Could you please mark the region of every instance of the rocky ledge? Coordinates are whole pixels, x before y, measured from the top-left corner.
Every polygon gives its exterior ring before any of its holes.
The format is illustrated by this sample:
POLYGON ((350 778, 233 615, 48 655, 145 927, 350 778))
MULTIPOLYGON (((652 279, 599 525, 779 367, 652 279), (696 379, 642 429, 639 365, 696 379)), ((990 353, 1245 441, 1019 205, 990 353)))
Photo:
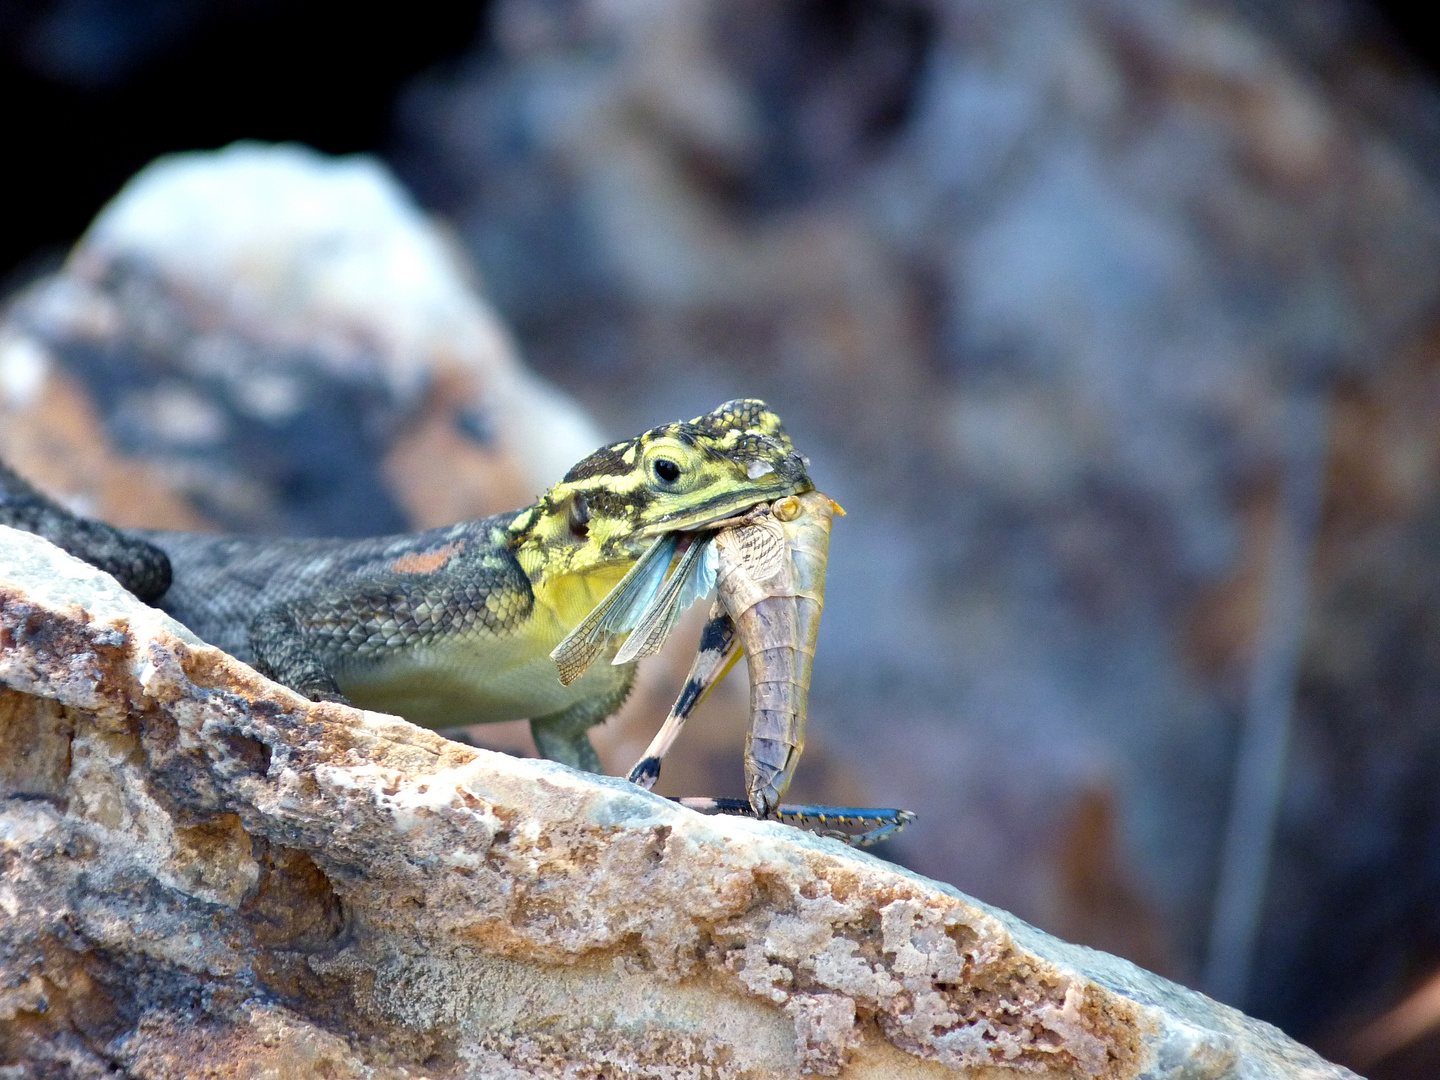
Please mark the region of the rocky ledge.
POLYGON ((42 540, 0 527, 0 1070, 5 1076, 284 1077, 792 1077, 806 1072, 857 1077, 1036 1074, 1070 1077, 1350 1077, 1273 1028, 1103 953, 1066 944, 946 886, 784 825, 698 816, 621 781, 466 747, 392 717, 304 700, 212 647, 42 540))

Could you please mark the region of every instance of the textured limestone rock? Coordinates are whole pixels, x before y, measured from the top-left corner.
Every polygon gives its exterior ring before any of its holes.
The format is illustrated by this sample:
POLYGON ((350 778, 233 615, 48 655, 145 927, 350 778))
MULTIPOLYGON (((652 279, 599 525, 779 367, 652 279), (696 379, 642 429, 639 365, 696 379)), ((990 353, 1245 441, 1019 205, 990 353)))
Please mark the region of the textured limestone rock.
POLYGON ((211 647, 40 539, 0 527, 0 1065, 46 1075, 224 1076, 524 1076, 785 1077, 807 1072, 872 1077, 1031 1074, 1074 1077, 1339 1077, 1349 1075, 1263 1024, 1105 954, 1065 944, 939 884, 780 825, 697 816, 624 783, 459 745, 391 717, 303 700, 211 647))

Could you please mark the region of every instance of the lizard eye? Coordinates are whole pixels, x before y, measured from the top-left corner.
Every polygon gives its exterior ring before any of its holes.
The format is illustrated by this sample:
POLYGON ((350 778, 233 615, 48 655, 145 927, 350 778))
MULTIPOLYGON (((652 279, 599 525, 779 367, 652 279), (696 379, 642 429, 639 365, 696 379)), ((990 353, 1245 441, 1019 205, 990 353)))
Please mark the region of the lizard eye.
POLYGON ((680 466, 675 462, 666 458, 658 458, 653 464, 652 468, 656 478, 665 483, 672 483, 679 479, 681 472, 680 466))
POLYGON ((578 539, 585 539, 588 535, 588 525, 590 518, 588 503, 583 494, 577 493, 571 499, 568 510, 568 522, 571 533, 578 539))

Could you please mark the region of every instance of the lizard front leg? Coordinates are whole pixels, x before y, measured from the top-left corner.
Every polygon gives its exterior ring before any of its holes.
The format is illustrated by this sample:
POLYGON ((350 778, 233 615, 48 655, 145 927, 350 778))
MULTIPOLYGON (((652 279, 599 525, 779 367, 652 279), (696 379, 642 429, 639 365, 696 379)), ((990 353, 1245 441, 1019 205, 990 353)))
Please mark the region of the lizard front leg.
POLYGON ((255 658, 254 667, 263 674, 312 700, 350 704, 320 654, 307 639, 299 619, 289 605, 283 605, 263 611, 251 623, 249 629, 250 648, 255 658))
POLYGON ((630 692, 634 681, 636 664, 631 663, 612 669, 622 676, 615 689, 580 701, 556 713, 531 719, 530 724, 536 746, 541 756, 587 772, 600 773, 604 770, 588 735, 588 729, 602 722, 618 710, 630 692))

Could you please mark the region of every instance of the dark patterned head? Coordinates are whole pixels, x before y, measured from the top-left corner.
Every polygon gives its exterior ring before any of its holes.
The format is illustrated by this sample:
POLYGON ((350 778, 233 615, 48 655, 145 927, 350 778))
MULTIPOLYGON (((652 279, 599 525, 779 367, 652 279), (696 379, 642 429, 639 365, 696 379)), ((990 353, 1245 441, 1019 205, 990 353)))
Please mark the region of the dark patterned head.
POLYGON ((665 425, 598 450, 581 460, 532 509, 520 515, 511 527, 521 549, 523 566, 527 547, 533 558, 543 550, 545 573, 579 573, 630 562, 660 533, 691 530, 744 511, 757 504, 813 489, 803 458, 794 449, 779 417, 758 399, 736 399, 692 420, 665 425))

